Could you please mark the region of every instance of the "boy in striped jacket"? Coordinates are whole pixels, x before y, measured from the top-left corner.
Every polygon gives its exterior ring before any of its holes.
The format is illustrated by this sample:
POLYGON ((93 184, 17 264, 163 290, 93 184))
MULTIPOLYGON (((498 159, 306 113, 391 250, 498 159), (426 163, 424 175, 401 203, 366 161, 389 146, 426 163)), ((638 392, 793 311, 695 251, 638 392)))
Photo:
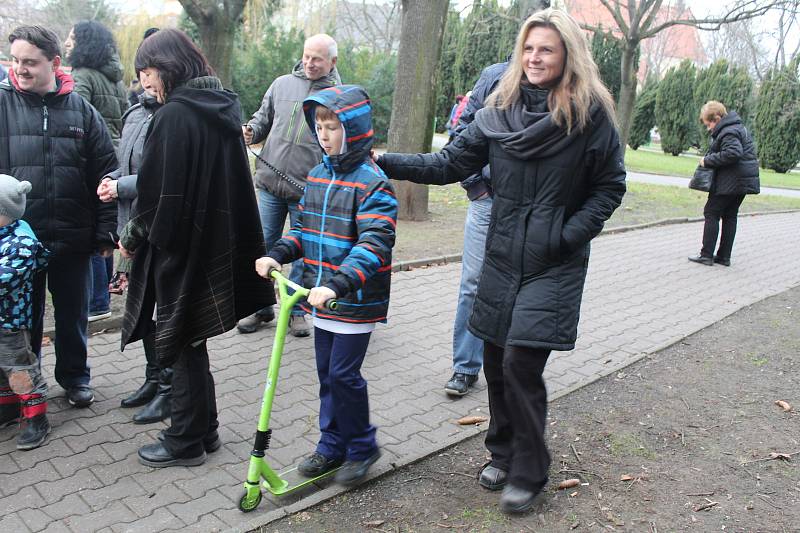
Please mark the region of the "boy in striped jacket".
POLYGON ((297 471, 308 477, 315 477, 340 466, 335 478, 338 483, 351 486, 364 479, 370 466, 378 460, 380 453, 375 437, 376 429, 369 421, 367 385, 360 370, 375 323, 385 322, 389 303, 391 269, 398 202, 388 178, 369 156, 373 140, 370 100, 366 92, 359 86, 345 85, 321 90, 304 100, 305 119, 325 153, 321 164, 310 170, 297 224, 270 250, 267 256, 256 261, 256 270, 266 278, 272 270, 303 257, 303 285, 311 290, 304 309, 313 316, 317 370, 320 382, 320 439, 315 451, 300 462, 297 471), (326 310, 325 303, 334 297, 338 303, 336 310, 326 310))

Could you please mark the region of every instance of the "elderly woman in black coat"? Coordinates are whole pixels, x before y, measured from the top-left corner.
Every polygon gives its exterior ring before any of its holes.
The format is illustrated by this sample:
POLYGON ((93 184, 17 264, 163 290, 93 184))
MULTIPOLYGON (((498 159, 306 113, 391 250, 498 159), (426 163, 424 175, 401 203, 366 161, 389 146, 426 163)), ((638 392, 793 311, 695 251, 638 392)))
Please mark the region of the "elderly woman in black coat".
POLYGON ((688 257, 690 261, 708 266, 716 263, 730 267, 732 249, 737 227, 738 211, 746 194, 758 194, 760 190, 759 167, 755 145, 749 133, 738 114, 734 111, 728 112, 723 104, 717 101, 708 101, 701 109, 700 120, 711 134, 711 143, 707 153, 700 161, 700 166, 711 168, 715 170, 707 202, 704 208, 705 222, 700 255, 688 257), (716 254, 714 253, 720 231, 720 218, 722 222, 722 229, 716 254))
POLYGON ((543 372, 551 350, 571 350, 575 345, 580 306, 589 257, 589 244, 619 205, 626 189, 623 154, 615 124, 612 98, 601 81, 580 25, 562 10, 550 9, 533 14, 521 27, 507 71, 474 122, 438 154, 385 154, 377 162, 392 178, 439 185, 456 182, 490 164, 494 197, 483 268, 468 328, 484 342, 484 370, 488 384, 491 419, 486 438, 492 461, 480 471, 479 484, 490 490, 502 489, 501 508, 507 512, 523 512, 529 509, 547 481, 550 458, 544 438, 547 401, 543 372))
POLYGON ((202 465, 207 453, 220 447, 213 375, 210 371, 206 339, 232 329, 238 320, 255 312, 265 303, 275 303, 273 286, 258 276, 251 266, 265 251, 250 170, 240 126, 241 112, 237 95, 224 89, 200 51, 182 31, 167 28, 145 39, 136 53, 135 66, 146 90, 155 94, 162 106, 151 120, 137 177, 137 203, 134 214, 119 236, 122 255, 134 255, 122 331, 122 347, 145 336, 155 315, 155 351, 160 368, 173 366, 171 424, 158 441, 139 449, 139 462, 155 467, 202 465))

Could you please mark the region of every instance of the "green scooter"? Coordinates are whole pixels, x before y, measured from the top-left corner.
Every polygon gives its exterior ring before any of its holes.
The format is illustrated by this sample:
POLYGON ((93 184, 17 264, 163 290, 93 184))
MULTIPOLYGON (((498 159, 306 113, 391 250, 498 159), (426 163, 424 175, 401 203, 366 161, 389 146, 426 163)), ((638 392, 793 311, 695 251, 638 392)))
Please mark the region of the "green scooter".
MULTIPOLYGON (((244 484, 245 491, 240 500, 238 507, 243 512, 255 511, 262 499, 261 485, 274 495, 279 496, 295 491, 334 474, 337 468, 314 478, 308 478, 292 485, 283 476, 296 470, 296 466, 282 473, 276 473, 267 462, 265 453, 269 446, 272 431, 269 426, 271 412, 291 310, 298 301, 307 297, 310 291, 296 284, 277 271, 272 271, 271 276, 278 285, 281 304, 262 403, 253 449, 250 458, 247 478, 244 484), (293 294, 289 295, 287 288, 294 289, 293 294)), ((336 300, 329 300, 325 306, 334 311, 337 305, 336 300)))

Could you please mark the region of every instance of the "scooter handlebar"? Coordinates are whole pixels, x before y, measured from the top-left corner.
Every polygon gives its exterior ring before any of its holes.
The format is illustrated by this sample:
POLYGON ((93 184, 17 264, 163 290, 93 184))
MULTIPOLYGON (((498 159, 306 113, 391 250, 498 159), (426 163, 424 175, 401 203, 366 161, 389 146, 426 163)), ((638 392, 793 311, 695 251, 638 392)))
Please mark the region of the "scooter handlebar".
MULTIPOLYGON (((270 273, 270 277, 280 284, 284 285, 291 288, 295 291, 307 297, 310 291, 307 289, 295 283, 286 277, 278 270, 272 270, 270 273)), ((338 310, 339 306, 338 300, 334 299, 331 299, 325 302, 325 308, 330 311, 334 311, 338 310)))

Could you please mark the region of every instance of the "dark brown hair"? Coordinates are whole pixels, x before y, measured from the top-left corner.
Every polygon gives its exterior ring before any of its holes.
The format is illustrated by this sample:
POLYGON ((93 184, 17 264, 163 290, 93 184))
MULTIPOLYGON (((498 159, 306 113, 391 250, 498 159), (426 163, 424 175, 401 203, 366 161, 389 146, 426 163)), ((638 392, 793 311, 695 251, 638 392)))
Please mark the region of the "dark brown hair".
POLYGON ((60 46, 58 36, 50 30, 42 26, 34 25, 29 26, 21 26, 14 29, 8 37, 9 43, 13 44, 17 40, 23 40, 28 42, 40 49, 48 60, 52 61, 56 56, 60 56, 60 46))
POLYGON ((214 72, 204 55, 185 33, 176 29, 165 29, 157 32, 142 41, 137 51, 135 59, 135 69, 138 76, 141 71, 147 68, 153 68, 157 70, 164 85, 164 90, 167 95, 176 87, 185 83, 191 79, 204 76, 213 76, 214 72))
POLYGON ((318 121, 334 120, 339 120, 335 112, 325 106, 318 104, 315 110, 315 120, 318 121))

